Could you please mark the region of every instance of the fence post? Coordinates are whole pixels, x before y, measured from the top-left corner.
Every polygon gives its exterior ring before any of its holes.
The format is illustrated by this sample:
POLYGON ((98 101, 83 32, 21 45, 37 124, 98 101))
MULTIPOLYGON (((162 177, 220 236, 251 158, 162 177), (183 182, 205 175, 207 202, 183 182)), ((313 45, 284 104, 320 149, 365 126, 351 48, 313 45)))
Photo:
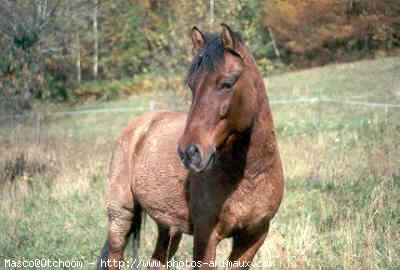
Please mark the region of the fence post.
POLYGON ((323 106, 322 101, 323 103, 321 96, 321 92, 319 89, 318 104, 318 118, 317 127, 320 132, 321 128, 321 125, 323 109, 323 106))
MULTIPOLYGON (((322 135, 321 130, 321 124, 323 115, 323 101, 321 97, 321 92, 319 89, 318 104, 318 121, 317 125, 318 133, 318 144, 321 146, 323 143, 322 135)), ((319 175, 319 172, 318 173, 319 175)))
POLYGON ((41 117, 40 112, 37 111, 35 114, 35 127, 36 133, 35 131, 36 137, 36 144, 39 145, 40 143, 40 137, 41 121, 41 117))
POLYGON ((149 109, 150 111, 154 111, 155 107, 154 101, 152 100, 150 100, 149 105, 149 109))
POLYGON ((16 137, 17 138, 16 128, 14 127, 16 127, 15 123, 14 114, 11 114, 10 117, 10 124, 11 132, 15 135, 13 136, 15 140, 16 137))

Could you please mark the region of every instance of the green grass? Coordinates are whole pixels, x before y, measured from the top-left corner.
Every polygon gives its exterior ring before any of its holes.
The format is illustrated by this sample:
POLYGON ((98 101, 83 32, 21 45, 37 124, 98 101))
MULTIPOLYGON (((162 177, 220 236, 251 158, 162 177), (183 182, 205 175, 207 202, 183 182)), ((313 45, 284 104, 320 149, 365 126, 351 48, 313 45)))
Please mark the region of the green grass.
POLYGON ((400 62, 399 58, 381 58, 383 59, 361 61, 348 64, 341 64, 315 68, 307 70, 294 72, 272 77, 265 80, 271 96, 275 99, 284 99, 296 97, 318 97, 359 100, 379 102, 384 102, 399 101, 400 97, 400 62))
MULTIPOLYGON (((334 104, 314 104, 278 105, 272 106, 285 168, 286 186, 283 202, 272 224, 268 238, 256 256, 256 260, 272 260, 276 269, 400 269, 400 263, 400 145, 400 109, 386 109, 334 104)), ((0 268, 4 268, 4 259, 21 260, 43 258, 54 260, 83 260, 85 269, 94 269, 90 262, 95 262, 106 235, 105 195, 107 166, 115 139, 127 123, 142 113, 101 113, 60 117, 48 116, 41 121, 40 144, 36 145, 35 124, 30 118, 19 124, 2 123, 0 130, 0 167, 0 255, 0 268), (12 181, 7 178, 6 163, 24 168, 12 181), (22 165, 16 161, 22 152, 26 161, 22 165), (40 164, 47 164, 47 168, 40 170, 40 164)), ((324 97, 394 103, 400 104, 399 58, 387 58, 378 60, 328 66, 266 78, 271 100, 310 97, 324 97)), ((149 94, 111 102, 98 102, 61 109, 78 110, 95 108, 148 107, 151 99, 157 102, 157 108, 173 108, 183 110, 187 109, 187 98, 178 98, 171 92, 165 92, 160 95, 149 94)), ((149 217, 142 234, 141 256, 148 259, 154 246, 157 230, 149 217)), ((191 237, 185 235, 175 259, 190 259, 192 247, 191 237)), ((218 259, 226 259, 231 242, 225 239, 218 248, 218 259)))

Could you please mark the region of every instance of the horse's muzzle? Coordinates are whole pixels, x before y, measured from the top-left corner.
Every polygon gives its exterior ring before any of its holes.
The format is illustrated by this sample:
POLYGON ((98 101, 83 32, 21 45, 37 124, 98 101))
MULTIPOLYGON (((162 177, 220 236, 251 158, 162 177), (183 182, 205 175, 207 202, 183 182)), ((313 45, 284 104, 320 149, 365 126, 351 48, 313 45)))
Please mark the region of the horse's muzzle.
POLYGON ((215 151, 207 151, 205 154, 196 144, 190 143, 184 152, 179 145, 177 151, 180 159, 185 168, 197 172, 201 172, 213 168, 215 161, 215 151))

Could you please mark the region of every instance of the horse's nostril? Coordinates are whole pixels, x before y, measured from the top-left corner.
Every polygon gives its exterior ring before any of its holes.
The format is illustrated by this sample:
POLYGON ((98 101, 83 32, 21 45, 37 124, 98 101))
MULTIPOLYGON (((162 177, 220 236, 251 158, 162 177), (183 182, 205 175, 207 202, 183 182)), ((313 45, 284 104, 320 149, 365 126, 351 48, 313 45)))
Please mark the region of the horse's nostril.
POLYGON ((181 149, 179 145, 177 151, 179 157, 184 164, 185 161, 185 154, 181 149))
POLYGON ((192 164, 197 165, 201 163, 201 157, 199 149, 195 144, 190 144, 186 151, 186 155, 188 159, 192 164))

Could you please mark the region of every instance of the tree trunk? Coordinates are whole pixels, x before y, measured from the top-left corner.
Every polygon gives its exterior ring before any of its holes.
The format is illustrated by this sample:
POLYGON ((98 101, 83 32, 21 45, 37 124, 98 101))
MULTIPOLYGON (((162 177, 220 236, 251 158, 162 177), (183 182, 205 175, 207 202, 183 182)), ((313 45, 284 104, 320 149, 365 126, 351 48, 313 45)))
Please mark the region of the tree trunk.
POLYGON ((364 37, 364 51, 367 52, 369 51, 369 36, 367 33, 364 37))
POLYGON ((77 32, 76 35, 76 76, 77 76, 76 78, 79 85, 81 82, 81 62, 80 45, 80 41, 79 32, 77 32))
POLYGON ((214 0, 211 0, 209 1, 210 5, 210 29, 212 29, 214 22, 214 0))
POLYGON ((280 54, 279 50, 275 41, 274 35, 271 28, 269 26, 268 29, 269 35, 271 39, 271 40, 274 50, 276 56, 280 59, 280 54))
POLYGON ((94 5, 93 24, 93 32, 94 46, 93 65, 93 76, 96 81, 98 77, 98 23, 97 19, 98 15, 98 1, 96 0, 94 0, 94 5))

